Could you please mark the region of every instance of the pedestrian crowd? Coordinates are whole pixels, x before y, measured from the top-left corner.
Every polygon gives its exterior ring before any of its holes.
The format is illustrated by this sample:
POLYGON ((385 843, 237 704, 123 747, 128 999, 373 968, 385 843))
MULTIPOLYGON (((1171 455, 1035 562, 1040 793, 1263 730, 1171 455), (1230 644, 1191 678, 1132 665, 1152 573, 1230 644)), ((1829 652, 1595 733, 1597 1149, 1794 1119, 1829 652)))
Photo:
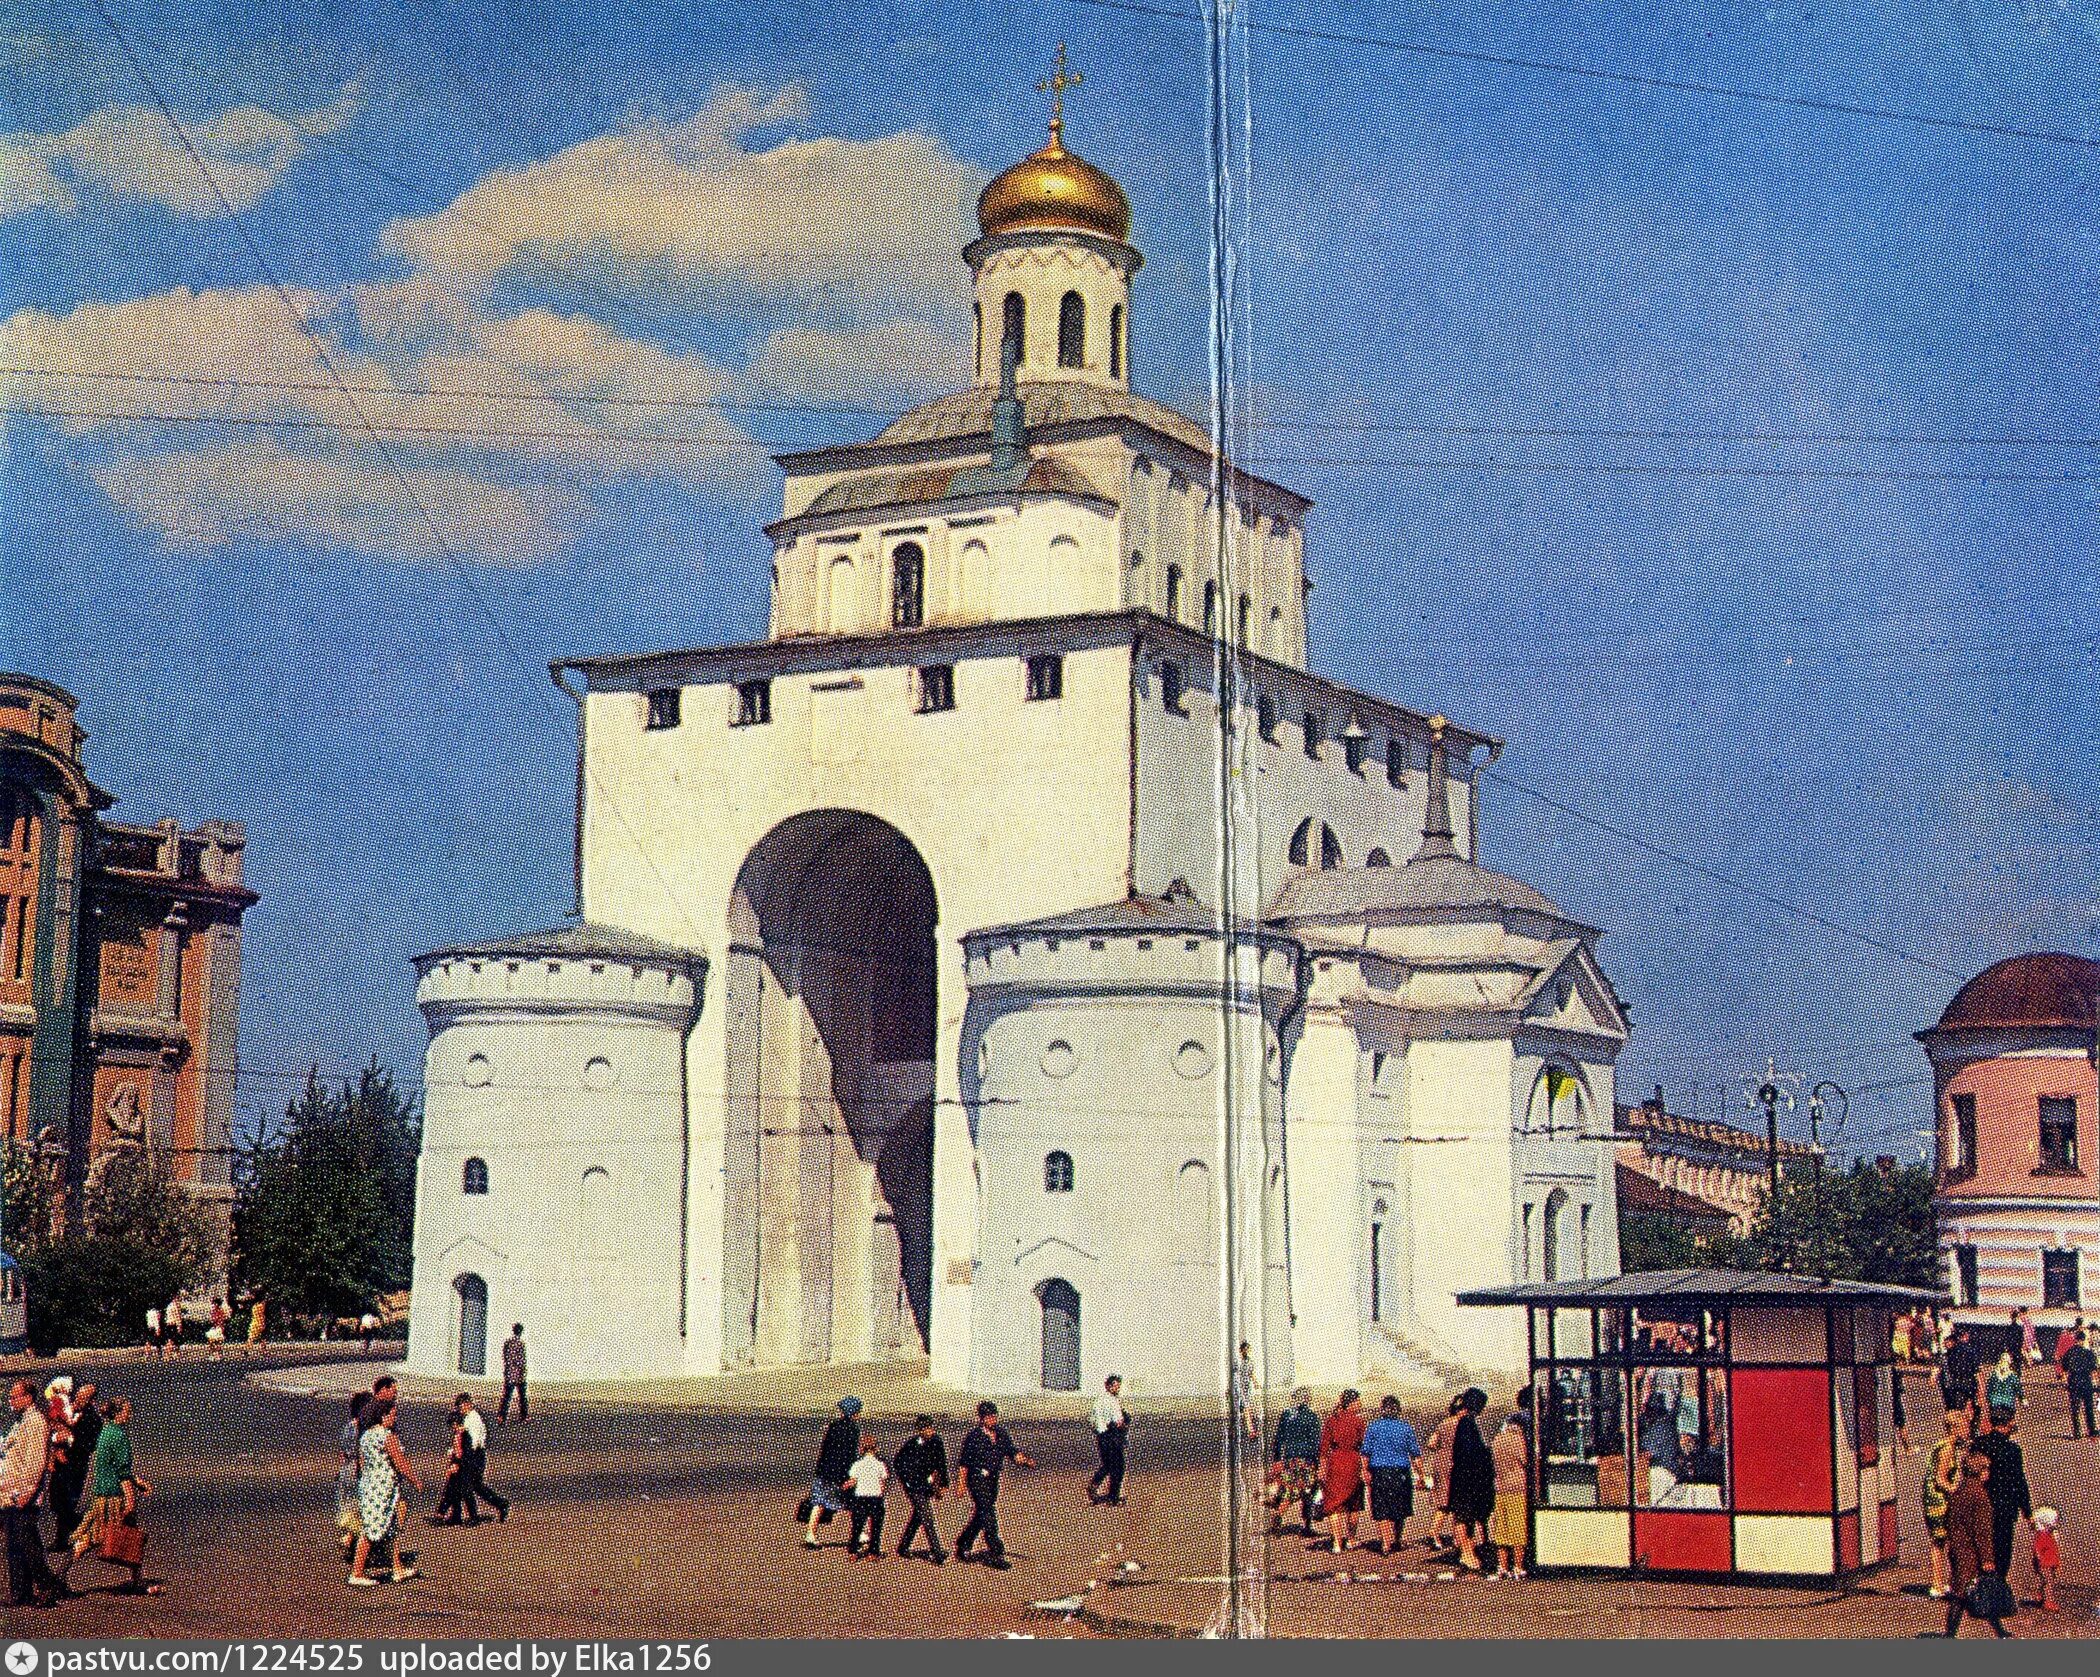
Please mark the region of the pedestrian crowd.
MULTIPOLYGON (((849 1516, 848 1557, 854 1559, 881 1559, 887 1489, 893 1481, 907 1499, 911 1513, 894 1553, 906 1558, 914 1539, 923 1531, 928 1559, 937 1567, 947 1562, 934 1508, 950 1487, 948 1454, 932 1417, 922 1414, 887 1463, 877 1439, 861 1430, 862 1400, 846 1395, 822 1436, 809 1490, 796 1511, 808 1550, 821 1547, 818 1530, 842 1512, 849 1516)), ((1000 1420, 997 1405, 988 1400, 977 1405, 977 1423, 960 1439, 954 1462, 972 1514, 955 1539, 954 1559, 1002 1570, 1010 1566, 999 1527, 997 1503, 1002 1473, 1008 1461, 1025 1468, 1036 1466, 1000 1420)), ((1120 1401, 1121 1379, 1111 1375, 1091 1417, 1102 1466, 1089 1487, 1089 1499, 1097 1503, 1120 1503, 1128 1417, 1120 1401)))
MULTIPOLYGON (((350 1569, 346 1582, 353 1588, 375 1587, 383 1581, 406 1582, 419 1572, 401 1546, 410 1515, 408 1492, 426 1488, 398 1434, 399 1394, 395 1377, 383 1374, 369 1391, 355 1393, 339 1436, 336 1480, 337 1541, 350 1569)), ((492 1508, 498 1524, 508 1520, 512 1503, 487 1483, 488 1428, 471 1394, 460 1392, 448 1407, 448 1445, 431 1524, 437 1526, 472 1526, 482 1523, 481 1505, 492 1508)))
POLYGON ((15 1378, 8 1389, 9 1428, 0 1458, 0 1507, 4 1507, 9 1599, 15 1607, 47 1608, 76 1593, 67 1581, 75 1564, 90 1557, 123 1570, 128 1576, 121 1593, 159 1595, 162 1587, 143 1578, 145 1534, 139 1520, 140 1504, 153 1488, 136 1470, 130 1435, 132 1404, 122 1395, 99 1400, 96 1384, 60 1375, 39 1391, 27 1378, 15 1378), (47 1513, 51 1528, 48 1542, 43 1531, 47 1513))
POLYGON ((1418 1545, 1467 1572, 1502 1578, 1523 1578, 1528 1541, 1531 1424, 1528 1389, 1489 1435, 1481 1424, 1490 1400, 1479 1387, 1469 1387, 1453 1396, 1426 1442, 1404 1416, 1397 1396, 1381 1397, 1375 1417, 1364 1416, 1361 1393, 1346 1388, 1324 1420, 1314 1409, 1306 1388, 1294 1391, 1272 1437, 1266 1499, 1277 1515, 1274 1535, 1284 1532, 1283 1511, 1295 1503, 1301 1532, 1315 1548, 1341 1554, 1357 1546, 1359 1524, 1366 1513, 1377 1534, 1363 1540, 1367 1551, 1391 1555, 1418 1545), (1418 1511, 1418 1494, 1427 1500, 1432 1523, 1420 1537, 1409 1540, 1405 1528, 1418 1511))
POLYGON ((2095 1435, 2093 1330, 2080 1318, 2058 1333, 2052 1356, 2045 1358, 2036 1327, 2022 1308, 2011 1311, 2002 1352, 1988 1360, 1976 1344, 1970 1326, 1952 1321, 1926 1342, 1939 1346, 1937 1381, 1944 1408, 1943 1434, 1929 1453, 1920 1493, 1932 1555, 1929 1594, 1946 1606, 1942 1637, 1954 1637, 1967 1616, 1983 1620, 1999 1638, 2013 1635, 2003 1622, 2019 1611, 2011 1580, 2016 1576, 2019 1523, 2029 1527, 2028 1562, 2039 1588, 2038 1609, 2049 1614, 2060 1610, 2057 1587, 2063 1561, 2057 1509, 2035 1504, 2018 1435, 2022 1408, 2028 1407, 2027 1375, 2051 1360, 2065 1382, 2072 1440, 2095 1435))

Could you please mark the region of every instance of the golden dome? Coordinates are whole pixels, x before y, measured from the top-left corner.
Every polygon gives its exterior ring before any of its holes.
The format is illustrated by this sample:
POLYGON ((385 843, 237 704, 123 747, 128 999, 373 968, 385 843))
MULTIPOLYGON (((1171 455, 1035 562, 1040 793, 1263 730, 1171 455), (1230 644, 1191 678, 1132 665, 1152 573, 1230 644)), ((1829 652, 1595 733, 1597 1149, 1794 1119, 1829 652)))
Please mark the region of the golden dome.
POLYGON ((1108 174, 1063 147, 1060 122, 1052 121, 1049 141, 1042 149, 1003 171, 986 186, 978 201, 977 212, 981 230, 986 237, 1020 229, 1043 228, 1075 229, 1126 243, 1130 226, 1130 207, 1124 192, 1108 174))

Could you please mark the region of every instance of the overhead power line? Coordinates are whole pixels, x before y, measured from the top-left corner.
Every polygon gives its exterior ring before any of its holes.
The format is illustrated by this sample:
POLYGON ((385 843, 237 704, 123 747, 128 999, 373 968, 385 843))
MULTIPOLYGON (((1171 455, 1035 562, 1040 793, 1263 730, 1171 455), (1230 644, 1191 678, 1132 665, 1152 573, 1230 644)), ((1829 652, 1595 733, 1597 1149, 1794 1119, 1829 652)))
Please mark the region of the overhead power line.
MULTIPOLYGON (((1345 456, 1235 456, 1232 463, 1241 468, 1315 465, 1358 469, 1528 475, 1580 474, 1714 478, 2075 485, 2100 482, 2100 473, 2009 471, 1978 469, 1707 465, 1656 461, 1517 461, 1410 457, 1376 458, 1345 456)), ((344 432, 368 438, 383 435, 533 443, 572 443, 631 448, 690 449, 770 454, 774 446, 749 438, 709 438, 659 433, 602 430, 560 431, 518 427, 408 423, 374 420, 361 413, 350 422, 307 416, 230 415, 7 404, 0 411, 13 416, 125 423, 344 432)), ((330 386, 348 398, 353 387, 330 386)))
MULTIPOLYGON (((2100 149, 2100 137, 1803 95, 1792 94, 1443 45, 1353 31, 1246 19, 1237 24, 1249 32, 1329 44, 1380 48, 1418 56, 1625 85, 1822 114, 1913 125, 2003 139, 2017 139, 2070 148, 2100 149)), ((1072 0, 1076 5, 1194 24, 1206 22, 1202 14, 1130 0, 1072 0)))
POLYGON ((1969 976, 1850 926, 1697 861, 1498 772, 1483 769, 1483 777, 1569 817, 1708 880, 1751 897, 1771 907, 1938 976, 1959 981, 1969 976))
MULTIPOLYGON (((1809 431, 1648 426, 1525 425, 1467 421, 1440 422, 1414 419, 1263 415, 1231 421, 1230 430, 1318 431, 1366 435, 1383 433, 1629 442, 1741 443, 1780 446, 1897 446, 2100 450, 2100 433, 2024 436, 2000 434, 1809 431)), ((611 406, 647 410, 736 410, 894 419, 909 410, 895 405, 804 401, 726 394, 708 397, 647 396, 538 390, 524 391, 398 383, 337 385, 326 381, 214 375, 145 369, 123 371, 52 366, 0 365, 0 375, 61 381, 108 382, 299 393, 348 391, 384 397, 445 399, 522 405, 611 406)))

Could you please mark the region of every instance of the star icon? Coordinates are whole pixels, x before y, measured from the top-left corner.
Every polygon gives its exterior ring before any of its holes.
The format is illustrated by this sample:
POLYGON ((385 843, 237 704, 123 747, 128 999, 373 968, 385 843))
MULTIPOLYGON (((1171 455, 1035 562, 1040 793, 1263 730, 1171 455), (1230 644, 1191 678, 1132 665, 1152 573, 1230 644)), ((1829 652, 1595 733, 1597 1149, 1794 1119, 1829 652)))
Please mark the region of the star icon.
POLYGON ((26 1677, 35 1670, 38 1664, 38 1653, 33 1645, 25 1641, 15 1641, 7 1647, 4 1658, 7 1671, 14 1677, 26 1677))

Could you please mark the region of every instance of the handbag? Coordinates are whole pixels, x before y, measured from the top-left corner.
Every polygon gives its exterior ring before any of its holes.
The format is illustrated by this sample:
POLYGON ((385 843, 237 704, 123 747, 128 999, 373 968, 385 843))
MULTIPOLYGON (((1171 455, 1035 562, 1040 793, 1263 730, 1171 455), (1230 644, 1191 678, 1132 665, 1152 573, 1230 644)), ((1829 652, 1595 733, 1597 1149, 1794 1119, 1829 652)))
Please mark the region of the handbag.
POLYGON ((2004 1579, 1995 1573, 1986 1573, 1979 1576, 1971 1587, 1967 1602, 1968 1611, 1977 1617, 1989 1620, 2013 1615, 2017 1610, 2017 1604, 2004 1579))
POLYGON ((102 1534, 101 1558, 107 1562, 129 1566, 141 1565, 143 1561, 145 1535, 142 1528, 131 1519, 105 1522, 102 1534))

